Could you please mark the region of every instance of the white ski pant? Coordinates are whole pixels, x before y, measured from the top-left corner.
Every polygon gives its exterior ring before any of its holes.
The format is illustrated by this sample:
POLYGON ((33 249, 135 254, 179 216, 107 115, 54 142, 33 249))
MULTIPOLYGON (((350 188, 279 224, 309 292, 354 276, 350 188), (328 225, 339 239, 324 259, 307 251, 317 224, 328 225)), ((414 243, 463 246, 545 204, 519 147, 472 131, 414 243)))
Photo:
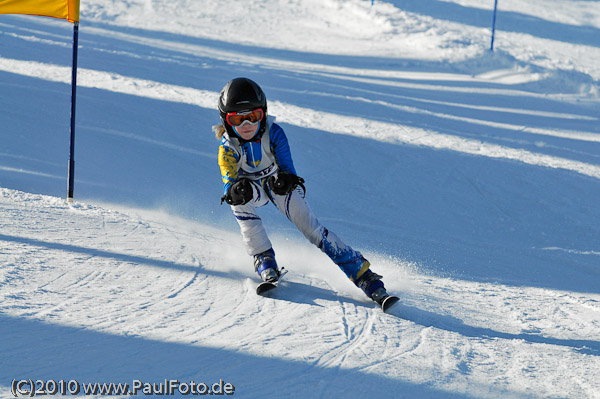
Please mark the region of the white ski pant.
POLYGON ((253 198, 248 204, 231 206, 235 217, 239 224, 242 237, 248 254, 252 256, 270 249, 272 245, 265 230, 261 219, 255 209, 261 207, 272 201, 276 206, 298 229, 306 238, 310 242, 319 248, 332 259, 352 281, 368 269, 369 264, 361 254, 342 242, 334 233, 327 230, 318 220, 305 200, 303 190, 298 187, 289 194, 285 195, 278 195, 270 192, 271 198, 258 182, 253 182, 253 198))

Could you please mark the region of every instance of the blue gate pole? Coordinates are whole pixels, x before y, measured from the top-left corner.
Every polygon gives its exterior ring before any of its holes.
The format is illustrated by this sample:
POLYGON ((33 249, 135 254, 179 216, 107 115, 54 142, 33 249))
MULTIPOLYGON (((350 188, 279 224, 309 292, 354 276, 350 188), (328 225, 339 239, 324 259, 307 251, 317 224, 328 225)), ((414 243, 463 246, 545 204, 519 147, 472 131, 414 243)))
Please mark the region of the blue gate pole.
POLYGON ((70 146, 68 170, 68 187, 67 202, 73 202, 74 180, 74 174, 75 162, 74 157, 75 125, 76 97, 77 73, 78 43, 79 22, 74 22, 73 47, 72 81, 71 106, 70 135, 70 146))
POLYGON ((490 49, 493 53, 494 49, 495 29, 496 21, 497 5, 498 1, 499 0, 495 0, 494 6, 493 17, 492 29, 491 44, 491 45, 490 49))

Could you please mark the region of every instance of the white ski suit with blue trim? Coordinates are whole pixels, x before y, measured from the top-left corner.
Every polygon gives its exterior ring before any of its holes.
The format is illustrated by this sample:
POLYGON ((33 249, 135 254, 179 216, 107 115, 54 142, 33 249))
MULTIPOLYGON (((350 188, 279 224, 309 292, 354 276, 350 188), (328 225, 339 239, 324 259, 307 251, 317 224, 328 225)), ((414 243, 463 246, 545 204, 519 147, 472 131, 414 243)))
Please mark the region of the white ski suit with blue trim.
POLYGON ((299 186, 287 195, 278 195, 272 192, 266 183, 266 178, 279 172, 287 172, 296 175, 287 138, 282 128, 274 122, 274 118, 269 117, 265 131, 259 140, 251 142, 242 142, 236 137, 231 137, 225 132, 220 143, 218 160, 224 185, 225 194, 229 187, 241 178, 246 178, 252 180, 253 196, 251 201, 243 205, 231 205, 233 213, 240 226, 243 241, 249 255, 256 255, 273 247, 255 209, 272 202, 303 234, 310 242, 319 248, 335 262, 352 282, 369 269, 370 264, 361 254, 342 242, 334 233, 326 229, 318 220, 306 202, 304 192, 299 186))

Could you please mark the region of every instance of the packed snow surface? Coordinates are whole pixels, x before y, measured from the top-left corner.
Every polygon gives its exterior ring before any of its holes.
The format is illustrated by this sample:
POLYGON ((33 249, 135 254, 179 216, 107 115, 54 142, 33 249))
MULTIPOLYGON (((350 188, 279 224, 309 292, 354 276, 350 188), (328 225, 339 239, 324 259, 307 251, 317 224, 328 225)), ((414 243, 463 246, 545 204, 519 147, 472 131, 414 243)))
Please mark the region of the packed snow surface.
POLYGON ((11 398, 16 388, 55 380, 58 392, 68 393, 76 380, 84 394, 88 383, 128 383, 128 390, 115 396, 129 396, 135 384, 158 390, 173 381, 228 393, 241 398, 600 398, 600 2, 579 0, 499 0, 494 51, 490 51, 493 0, 316 0, 209 1, 201 0, 86 0, 81 6, 76 126, 75 203, 65 202, 68 159, 72 25, 64 20, 0 14, 0 398, 11 398), (387 315, 355 288, 326 256, 309 244, 272 205, 260 210, 280 264, 290 270, 279 288, 266 298, 255 295, 257 279, 228 205, 219 205, 222 190, 211 126, 219 121, 215 102, 224 83, 240 75, 259 82, 269 98, 269 112, 286 131, 297 171, 306 181, 307 199, 323 224, 365 255, 400 302, 387 315))

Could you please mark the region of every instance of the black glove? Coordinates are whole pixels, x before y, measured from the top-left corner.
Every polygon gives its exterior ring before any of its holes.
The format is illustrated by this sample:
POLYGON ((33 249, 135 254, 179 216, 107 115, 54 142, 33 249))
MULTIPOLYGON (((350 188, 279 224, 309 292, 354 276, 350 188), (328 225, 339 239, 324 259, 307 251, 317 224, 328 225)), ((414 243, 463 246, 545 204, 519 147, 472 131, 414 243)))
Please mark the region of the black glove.
POLYGON ((241 179, 229 187, 226 194, 222 197, 221 202, 225 201, 230 205, 243 205, 247 203, 252 200, 253 196, 253 192, 251 184, 249 179, 241 179))
POLYGON ((279 195, 286 195, 290 193, 299 185, 305 190, 304 184, 304 179, 293 174, 285 172, 281 172, 276 175, 273 175, 268 178, 267 182, 272 192, 279 195))

